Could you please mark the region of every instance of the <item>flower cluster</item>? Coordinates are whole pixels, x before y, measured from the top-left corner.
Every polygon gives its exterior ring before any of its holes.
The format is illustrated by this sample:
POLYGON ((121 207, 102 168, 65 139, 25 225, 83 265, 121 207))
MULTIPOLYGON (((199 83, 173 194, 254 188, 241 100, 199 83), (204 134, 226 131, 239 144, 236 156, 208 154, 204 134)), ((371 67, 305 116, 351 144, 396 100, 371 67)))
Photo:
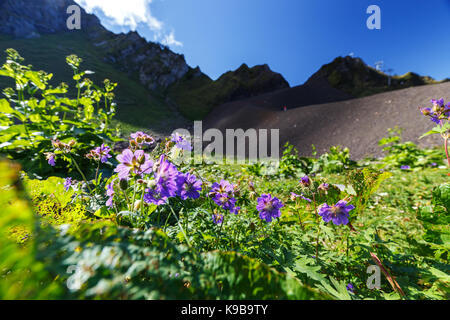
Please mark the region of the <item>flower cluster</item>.
POLYGON ((112 157, 109 153, 111 152, 111 148, 110 147, 105 145, 106 144, 102 144, 101 146, 94 149, 89 152, 86 156, 87 158, 92 160, 99 161, 102 163, 106 163, 108 160, 108 159, 112 157))
POLYGON ((295 201, 296 198, 300 198, 310 203, 312 202, 312 200, 308 198, 306 198, 303 194, 299 195, 293 192, 291 192, 291 197, 290 197, 292 201, 295 201))
POLYGON ((171 137, 171 142, 174 142, 176 147, 182 150, 189 151, 193 150, 192 149, 192 147, 190 143, 187 139, 187 138, 177 133, 173 133, 171 137))
POLYGON ((348 285, 347 283, 346 289, 349 291, 347 292, 354 293, 355 293, 355 289, 353 285, 350 283, 348 285))
POLYGON ((154 166, 154 180, 152 180, 144 196, 144 202, 151 203, 158 205, 165 204, 169 198, 179 196, 182 200, 199 198, 201 189, 202 182, 193 175, 189 173, 184 174, 178 171, 175 165, 171 163, 162 155, 159 160, 154 166))
POLYGON ((133 148, 141 148, 145 145, 150 145, 154 143, 155 142, 154 138, 143 132, 139 131, 130 135, 131 139, 129 142, 130 142, 130 146, 133 148))
POLYGON ((49 165, 54 166, 56 165, 56 152, 69 153, 71 152, 72 148, 76 143, 75 139, 70 141, 67 144, 62 142, 57 139, 51 141, 55 152, 45 152, 44 154, 49 165))
MULTIPOLYGON (((174 197, 179 197, 183 200, 190 199, 196 199, 200 197, 202 182, 190 173, 183 173, 178 171, 177 167, 168 160, 164 154, 155 162, 151 160, 149 155, 142 150, 136 149, 146 144, 154 143, 154 139, 142 132, 137 132, 131 135, 130 147, 117 156, 119 163, 114 170, 118 175, 120 189, 126 193, 127 189, 132 185, 135 189, 133 199, 137 188, 141 190, 143 194, 143 199, 145 203, 151 203, 157 205, 161 205, 166 204, 168 199, 174 197)), ((107 159, 110 149, 103 145, 91 151, 90 156, 94 159, 107 159)), ((115 194, 114 185, 114 181, 107 185, 106 194, 108 198, 107 204, 110 208, 113 204, 115 194)), ((139 207, 143 204, 139 199, 134 205, 139 202, 139 207)))
POLYGON ((259 213, 259 217, 267 222, 271 222, 272 220, 281 216, 281 212, 280 209, 284 206, 280 200, 278 198, 274 197, 273 198, 271 194, 262 194, 261 197, 257 199, 257 207, 256 207, 259 213))
POLYGON ((195 199, 199 198, 200 194, 199 193, 201 190, 202 182, 199 180, 197 180, 196 176, 189 173, 184 174, 180 173, 178 177, 178 187, 179 185, 178 193, 180 197, 182 200, 186 200, 188 198, 195 199))
POLYGON ((305 177, 302 177, 300 181, 299 181, 301 185, 303 185, 305 187, 309 187, 311 185, 311 181, 309 177, 307 176, 303 176, 305 177))
POLYGON ((443 119, 444 120, 450 120, 450 103, 445 104, 444 99, 438 99, 440 100, 432 99, 431 102, 432 103, 432 107, 421 108, 420 111, 421 111, 423 115, 428 116, 432 119, 431 120, 437 124, 441 124, 443 119))
POLYGON ((67 144, 62 142, 57 139, 56 140, 52 140, 52 144, 55 150, 60 151, 64 153, 70 153, 72 148, 76 143, 76 141, 72 139, 67 144))
POLYGON ((218 212, 214 212, 213 217, 213 223, 218 224, 222 224, 224 219, 224 215, 222 213, 218 212))
POLYGON ((49 152, 48 152, 44 153, 44 154, 49 165, 54 166, 56 165, 55 158, 56 157, 55 153, 49 152))
POLYGON ((235 196, 236 186, 231 184, 225 180, 221 180, 220 183, 214 182, 209 193, 209 197, 219 206, 223 209, 231 213, 238 214, 241 208, 236 206, 236 200, 235 196))
POLYGON ((332 221, 336 225, 345 225, 349 223, 349 212, 355 208, 353 205, 347 205, 347 202, 344 200, 339 200, 334 206, 330 206, 326 203, 322 204, 318 209, 318 213, 323 219, 326 222, 332 221))
POLYGON ((108 196, 108 200, 107 200, 106 204, 108 207, 112 207, 113 206, 113 202, 115 193, 114 186, 114 181, 112 181, 112 182, 108 184, 106 188, 107 190, 106 195, 108 196))
POLYGON ((319 185, 318 190, 327 193, 327 190, 328 192, 330 186, 329 185, 328 183, 323 183, 319 185))
POLYGON ((64 188, 66 192, 69 191, 69 190, 72 186, 73 185, 75 184, 75 180, 74 182, 71 177, 69 177, 65 179, 64 184, 64 188))
POLYGON ((129 149, 125 149, 121 154, 117 156, 117 160, 121 163, 113 170, 118 173, 119 179, 129 179, 131 174, 135 174, 137 176, 141 176, 144 174, 148 174, 152 172, 153 163, 150 159, 149 155, 145 154, 144 150, 138 150, 134 152, 129 149))

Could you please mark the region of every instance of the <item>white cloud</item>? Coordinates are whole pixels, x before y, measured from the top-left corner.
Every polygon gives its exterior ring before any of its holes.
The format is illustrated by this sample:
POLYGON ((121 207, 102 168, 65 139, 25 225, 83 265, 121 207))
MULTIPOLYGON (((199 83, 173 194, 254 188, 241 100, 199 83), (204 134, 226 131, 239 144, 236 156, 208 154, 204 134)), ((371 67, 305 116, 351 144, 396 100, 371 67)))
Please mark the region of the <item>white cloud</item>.
POLYGON ((183 46, 183 44, 175 39, 174 32, 175 31, 171 31, 170 34, 166 34, 161 41, 161 43, 167 46, 183 46))
POLYGON ((174 36, 174 32, 166 33, 164 23, 153 16, 150 7, 153 0, 74 0, 89 13, 93 13, 94 10, 101 10, 106 17, 111 20, 112 24, 128 27, 132 30, 135 31, 139 23, 145 23, 154 34, 154 39, 166 45, 182 46, 182 43, 176 40, 174 36))

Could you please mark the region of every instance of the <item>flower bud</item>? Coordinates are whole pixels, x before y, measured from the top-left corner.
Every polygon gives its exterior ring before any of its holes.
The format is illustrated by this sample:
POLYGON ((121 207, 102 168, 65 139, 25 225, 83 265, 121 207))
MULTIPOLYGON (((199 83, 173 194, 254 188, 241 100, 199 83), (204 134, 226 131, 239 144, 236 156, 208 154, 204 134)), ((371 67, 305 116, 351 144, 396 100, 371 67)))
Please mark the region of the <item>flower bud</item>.
POLYGON ((295 201, 298 196, 298 195, 293 192, 291 192, 290 197, 291 200, 294 201, 295 201))
POLYGON ((129 140, 130 147, 135 148, 139 147, 138 146, 137 142, 133 140, 129 140))
POLYGON ((136 200, 138 201, 135 201, 134 205, 134 209, 135 211, 139 210, 142 206, 142 201, 140 200, 136 200))
POLYGON ((310 178, 308 176, 304 176, 304 178, 303 176, 299 182, 303 185, 303 186, 308 187, 310 186, 311 182, 310 178))
POLYGON ((146 161, 145 154, 142 154, 137 160, 140 165, 143 165, 145 162, 146 161))
POLYGON ((147 183, 147 187, 151 189, 153 189, 154 185, 155 187, 157 183, 156 184, 156 180, 152 179, 153 180, 149 180, 147 183))
POLYGON ((121 179, 119 183, 119 185, 120 189, 124 191, 128 189, 128 181, 125 179, 121 179))

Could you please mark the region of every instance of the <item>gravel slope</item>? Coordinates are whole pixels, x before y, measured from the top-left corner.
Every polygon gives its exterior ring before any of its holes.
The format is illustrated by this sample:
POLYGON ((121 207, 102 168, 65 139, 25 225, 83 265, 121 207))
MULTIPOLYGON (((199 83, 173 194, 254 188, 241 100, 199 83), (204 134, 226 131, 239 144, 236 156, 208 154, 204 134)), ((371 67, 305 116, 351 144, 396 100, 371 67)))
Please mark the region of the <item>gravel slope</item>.
MULTIPOLYGON (((450 82, 441 84, 421 86, 379 94, 362 98, 304 106, 305 101, 320 101, 320 90, 313 92, 312 99, 307 90, 295 88, 284 90, 245 100, 225 104, 214 109, 204 121, 204 131, 208 128, 217 128, 224 132, 225 129, 280 129, 280 147, 287 141, 296 146, 302 155, 311 155, 311 143, 316 146, 319 154, 327 151, 330 146, 341 145, 349 148, 353 159, 359 159, 369 156, 382 156, 382 151, 377 142, 387 134, 387 129, 398 126, 404 129, 403 136, 404 141, 413 141, 423 147, 441 144, 441 137, 427 137, 419 141, 418 137, 433 127, 434 123, 419 113, 418 106, 429 106, 431 98, 443 98, 450 102, 450 82), (284 105, 290 106, 286 112, 280 108, 284 105)), ((332 98, 329 91, 323 96, 327 99, 332 98)), ((346 98, 342 96, 340 100, 346 98)))

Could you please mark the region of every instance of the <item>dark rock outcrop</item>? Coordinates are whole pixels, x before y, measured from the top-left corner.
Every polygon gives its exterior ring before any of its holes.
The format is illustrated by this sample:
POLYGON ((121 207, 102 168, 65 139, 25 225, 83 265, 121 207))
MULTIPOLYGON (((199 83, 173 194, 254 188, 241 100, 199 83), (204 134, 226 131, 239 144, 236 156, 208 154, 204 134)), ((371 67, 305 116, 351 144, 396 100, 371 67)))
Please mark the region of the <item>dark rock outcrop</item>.
MULTIPOLYGON (((27 38, 38 37, 42 34, 48 34, 71 31, 67 27, 67 18, 70 16, 67 13, 67 8, 72 5, 76 5, 75 1, 69 0, 0 0, 0 33, 5 34, 12 35, 19 38, 27 38)), ((94 15, 88 14, 81 8, 81 16, 82 26, 85 31, 93 31, 93 29, 104 29, 101 25, 99 19, 94 15)))
POLYGON ((288 82, 284 79, 282 75, 271 70, 267 64, 259 65, 249 68, 246 64, 242 64, 237 70, 227 72, 214 81, 208 77, 194 72, 187 73, 185 77, 172 86, 169 91, 169 95, 182 113, 190 119, 200 119, 207 115, 211 109, 224 103, 252 97, 279 90, 289 88, 288 82))
POLYGON ((323 65, 318 71, 309 78, 306 84, 314 84, 326 81, 333 87, 349 94, 355 97, 361 97, 383 92, 411 87, 421 85, 439 83, 430 77, 420 75, 410 72, 400 76, 390 76, 383 72, 371 67, 364 63, 363 59, 347 56, 334 59, 331 63, 323 65))
MULTIPOLYGON (((137 79, 150 90, 164 89, 184 76, 189 69, 183 55, 176 54, 168 48, 156 43, 148 42, 136 32, 130 32, 126 34, 115 34, 105 29, 95 15, 87 14, 85 10, 81 8, 81 32, 86 33, 97 47, 103 51, 105 61, 110 62, 137 79)), ((71 0, 0 0, 0 33, 10 35, 19 38, 33 38, 38 37, 42 34, 51 34, 77 32, 77 30, 68 30, 67 25, 67 20, 70 16, 67 12, 67 7, 78 4, 71 0)))

